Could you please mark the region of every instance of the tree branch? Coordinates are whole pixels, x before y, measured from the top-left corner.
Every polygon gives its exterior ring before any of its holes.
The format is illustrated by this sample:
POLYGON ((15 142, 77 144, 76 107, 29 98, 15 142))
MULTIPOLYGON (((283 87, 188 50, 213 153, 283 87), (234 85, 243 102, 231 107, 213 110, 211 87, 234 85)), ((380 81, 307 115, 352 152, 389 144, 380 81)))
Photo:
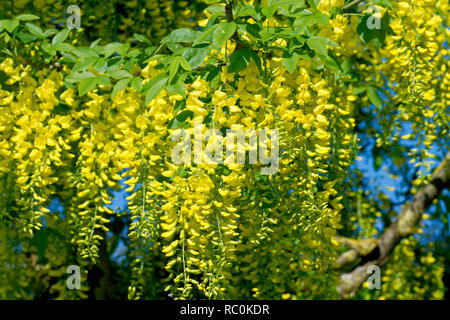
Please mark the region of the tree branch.
POLYGON ((372 249, 367 240, 362 241, 340 238, 336 239, 351 249, 342 254, 336 261, 337 268, 341 268, 354 262, 359 257, 363 257, 363 261, 349 273, 342 274, 340 284, 337 289, 341 298, 345 298, 352 297, 368 277, 367 268, 371 265, 383 266, 388 260, 389 256, 399 242, 404 238, 414 233, 414 230, 420 221, 422 215, 431 204, 434 199, 438 197, 442 190, 450 187, 450 152, 433 173, 431 182, 421 188, 414 197, 413 201, 406 205, 398 217, 383 233, 378 239, 372 239, 376 244, 372 249), (367 244, 364 247, 363 243, 367 244))
MULTIPOLYGON (((233 11, 232 2, 230 2, 225 5, 225 14, 227 18, 227 21, 231 22, 234 21, 233 11)), ((240 50, 240 49, 244 48, 244 46, 240 41, 238 30, 236 30, 232 36, 232 37, 230 38, 236 42, 236 46, 234 51, 240 50)))
POLYGON ((350 249, 341 255, 335 262, 335 269, 341 269, 355 262, 358 257, 365 256, 369 255, 377 246, 377 239, 372 238, 368 239, 359 240, 351 239, 339 236, 335 238, 336 240, 350 249))

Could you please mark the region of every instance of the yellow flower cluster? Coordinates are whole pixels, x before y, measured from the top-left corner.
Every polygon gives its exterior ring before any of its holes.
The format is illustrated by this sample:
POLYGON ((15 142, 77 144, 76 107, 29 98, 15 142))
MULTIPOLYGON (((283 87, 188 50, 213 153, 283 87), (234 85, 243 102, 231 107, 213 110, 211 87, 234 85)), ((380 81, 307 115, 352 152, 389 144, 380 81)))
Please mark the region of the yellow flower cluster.
MULTIPOLYGON (((164 90, 147 105, 143 105, 143 98, 132 89, 126 89, 111 99, 108 88, 101 86, 82 99, 78 98, 74 90, 62 88, 64 72, 44 70, 29 75, 31 71, 9 59, 2 61, 1 69, 8 77, 7 85, 19 84, 18 90, 12 87, 1 91, 2 103, 12 106, 1 113, 2 145, 1 172, 8 182, 5 188, 16 187, 10 195, 22 194, 18 206, 24 214, 19 220, 26 232, 40 227, 47 211, 46 207, 54 195, 60 196, 71 228, 72 243, 77 245, 79 254, 85 260, 97 261, 111 212, 111 189, 120 189, 122 180, 126 179, 131 222, 129 233, 133 246, 133 280, 129 290, 129 298, 138 298, 145 284, 141 278, 143 273, 154 274, 162 267, 168 275, 166 289, 177 298, 205 297, 209 298, 232 297, 278 297, 303 298, 326 294, 327 287, 318 283, 334 284, 338 277, 327 269, 335 257, 337 245, 331 240, 340 224, 341 197, 338 190, 343 186, 346 168, 351 162, 354 153, 352 107, 353 95, 340 83, 335 83, 332 72, 316 70, 317 62, 301 59, 294 73, 289 73, 282 65, 280 55, 275 55, 265 64, 262 77, 254 63, 237 75, 227 73, 226 66, 221 70, 219 86, 200 78, 186 85, 186 98, 164 90), (280 130, 280 170, 278 175, 260 176, 260 165, 224 164, 187 164, 178 167, 172 163, 171 152, 176 143, 169 138, 177 129, 169 129, 169 120, 187 110, 193 114, 187 118, 186 128, 192 135, 195 121, 205 123, 203 129, 212 128, 223 131, 228 129, 272 129, 280 130), (236 283, 247 283, 251 291, 236 283)), ((145 83, 162 72, 155 68, 157 61, 151 61, 141 72, 145 83)), ((229 41, 220 51, 223 56, 235 46, 229 41)))
MULTIPOLYGON (((366 238, 375 234, 373 208, 367 201, 360 206, 361 193, 344 194, 349 185, 347 171, 357 151, 354 114, 355 104, 362 101, 354 93, 355 86, 326 67, 320 59, 301 56, 292 73, 284 67, 281 48, 288 45, 285 39, 278 39, 271 53, 255 50, 263 62, 260 67, 252 59, 246 70, 230 74, 226 65, 215 80, 193 71, 181 95, 164 89, 146 105, 141 94, 129 87, 111 97, 111 87, 102 85, 81 97, 62 80, 70 72, 69 68, 36 70, 10 58, 0 60, 0 76, 6 78, 0 87, 0 217, 11 222, 21 239, 34 234, 44 225, 56 228, 62 222, 47 208, 56 196, 62 203, 67 224, 63 228, 84 263, 99 261, 109 229, 106 225, 117 218, 129 217, 129 258, 133 272, 128 290, 128 298, 140 298, 145 290, 153 291, 155 296, 163 290, 176 298, 263 298, 297 299, 334 297, 330 291, 339 281, 338 274, 330 269, 340 249, 334 238, 341 226, 345 201, 354 196, 366 238), (171 155, 177 143, 171 138, 183 129, 195 137, 194 123, 203 123, 200 134, 214 128, 223 134, 230 129, 279 131, 279 172, 273 175, 260 175, 261 164, 191 162, 175 165, 171 155), (129 213, 111 210, 112 190, 126 189, 129 213), (178 126, 174 119, 186 115, 178 126)), ((384 48, 372 51, 361 48, 356 30, 356 18, 341 14, 331 15, 332 8, 344 6, 344 0, 320 1, 319 10, 332 17, 329 26, 321 26, 320 34, 337 43, 338 47, 327 46, 329 51, 341 58, 363 58, 374 63, 360 67, 364 82, 388 82, 395 95, 389 96, 396 119, 413 122, 414 133, 425 133, 424 146, 429 147, 436 141, 434 133, 439 127, 448 129, 449 76, 440 28, 442 20, 432 8, 435 4, 442 10, 448 9, 448 1, 397 2, 393 11, 392 35, 388 36, 384 48)), ((182 15, 191 14, 188 1, 134 1, 115 1, 116 8, 84 8, 86 30, 110 38, 109 25, 116 25, 114 40, 129 36, 129 29, 158 40, 176 26, 191 25, 182 15), (126 6, 130 16, 116 16, 117 6, 126 6)), ((63 13, 62 2, 48 0, 34 1, 21 0, 1 3, 14 12, 37 5, 44 11, 54 12, 44 22, 63 13)), ((163 72, 155 58, 144 67, 134 66, 133 74, 143 76, 143 86, 163 72)), ((411 261, 413 239, 407 239, 396 251, 392 268, 402 268, 400 262, 411 261)), ((212 51, 206 59, 226 59, 236 48, 234 39, 212 51)), ((382 297, 409 297, 408 292, 403 294, 394 280, 385 285, 382 297)), ((215 150, 221 141, 213 135, 200 146, 215 150)), ((443 268, 433 266, 432 283, 437 285, 443 268)), ((64 261, 72 259, 68 255, 53 261, 61 275, 64 261)), ((0 265, 13 248, 0 246, 0 265)), ((421 276, 435 258, 425 255, 421 276)), ((410 289, 423 296, 430 296, 414 284, 410 289)), ((0 242, 10 243, 7 237, 0 225, 0 242)), ((389 133, 380 134, 380 143, 389 143, 389 133)), ((265 25, 282 25, 272 17, 265 25)), ((59 282, 54 289, 63 293, 65 287, 59 282)), ((440 288, 431 294, 433 298, 441 298, 440 288)), ((13 263, 24 263, 28 257, 21 256, 13 263)), ((58 247, 52 246, 46 255, 50 257, 58 247)), ((24 276, 16 279, 21 285, 29 278, 24 276)), ((244 150, 253 150, 257 147, 249 143, 244 150)), ((246 40, 254 41, 250 35, 243 35, 246 40)), ((201 156, 194 149, 194 159, 201 156)))
MULTIPOLYGON (((400 300, 422 299, 425 300, 443 300, 445 288, 441 280, 444 273, 444 265, 441 259, 437 260, 429 250, 427 254, 422 249, 419 256, 414 250, 418 240, 412 237, 403 240, 401 244, 397 246, 392 255, 389 262, 382 271, 381 278, 381 291, 376 293, 378 299, 383 300, 395 299, 400 300), (414 268, 406 268, 403 266, 414 264, 414 268)), ((433 245, 431 242, 431 250, 433 245)))
POLYGON ((194 27, 196 19, 188 19, 202 13, 195 10, 200 1, 151 0, 122 0, 102 2, 85 0, 72 3, 70 1, 56 0, 5 0, 0 2, 0 18, 11 18, 24 13, 31 13, 42 17, 41 27, 51 28, 61 24, 65 25, 68 18, 72 13, 66 13, 68 7, 74 4, 81 8, 81 27, 83 31, 79 40, 90 42, 100 38, 104 41, 114 41, 119 40, 124 41, 137 33, 147 36, 153 43, 157 43, 160 39, 170 33, 173 29, 185 27, 194 27))
MULTIPOLYGON (((274 57, 268 64, 266 77, 271 80, 266 83, 260 78, 257 66, 253 63, 236 77, 222 69, 220 86, 216 88, 206 81, 198 79, 186 87, 185 109, 193 113, 187 120, 187 131, 193 134, 195 122, 210 123, 206 127, 222 130, 229 129, 279 129, 282 153, 280 161, 280 174, 267 177, 259 175, 258 167, 232 163, 223 164, 186 164, 177 168, 170 159, 174 143, 169 138, 177 129, 166 129, 172 112, 178 113, 186 111, 176 111, 180 96, 163 91, 146 107, 136 121, 136 126, 141 129, 142 141, 134 141, 141 151, 133 168, 126 173, 135 178, 127 181, 133 193, 130 197, 133 223, 130 236, 138 238, 151 235, 152 247, 160 247, 166 258, 165 268, 169 273, 167 290, 180 299, 201 295, 208 298, 231 297, 271 297, 291 293, 293 298, 312 296, 321 290, 315 277, 304 278, 302 274, 312 271, 325 271, 333 259, 336 246, 331 239, 339 226, 339 213, 343 206, 337 190, 353 154, 353 121, 350 115, 354 97, 344 90, 332 96, 333 75, 320 71, 314 71, 312 62, 300 60, 298 70, 291 74, 283 68, 279 57, 274 57), (232 282, 247 282, 255 290, 251 293, 232 282), (288 271, 282 268, 286 265, 292 266, 288 271)), ((152 78, 159 73, 152 62, 141 71, 145 78, 152 78)), ((330 271, 324 281, 335 282, 336 278, 330 271)), ((323 277, 323 273, 317 273, 317 277, 323 277)))
MULTIPOLYGON (((397 142, 401 139, 415 139, 421 147, 413 149, 409 152, 417 166, 420 166, 419 176, 426 176, 430 169, 433 157, 429 150, 433 144, 442 144, 442 138, 448 135, 450 119, 447 110, 449 104, 448 67, 448 50, 444 45, 446 29, 444 25, 449 23, 439 15, 437 11, 448 12, 449 6, 448 0, 428 0, 418 2, 393 2, 394 9, 389 11, 393 19, 390 25, 394 34, 387 36, 386 43, 381 49, 379 55, 372 57, 373 66, 368 68, 371 74, 378 74, 377 79, 383 87, 386 83, 388 87, 387 97, 390 101, 391 111, 390 119, 386 118, 381 122, 383 129, 378 138, 377 143, 386 145, 397 142), (402 128, 400 122, 411 123, 412 134, 401 136, 402 128), (414 159, 424 159, 418 162, 414 159)), ((425 178, 421 178, 416 184, 423 183, 425 178)))

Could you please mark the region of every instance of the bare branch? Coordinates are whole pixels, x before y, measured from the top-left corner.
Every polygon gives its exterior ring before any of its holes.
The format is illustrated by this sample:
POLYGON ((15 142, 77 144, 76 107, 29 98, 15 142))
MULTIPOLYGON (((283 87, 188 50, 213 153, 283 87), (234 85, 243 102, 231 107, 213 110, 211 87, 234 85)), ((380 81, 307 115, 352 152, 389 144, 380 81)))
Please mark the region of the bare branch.
MULTIPOLYGON (((368 275, 366 271, 369 265, 374 265, 383 266, 388 260, 389 256, 402 239, 414 233, 415 228, 421 220, 422 215, 436 197, 440 194, 443 189, 450 187, 450 152, 434 172, 430 183, 421 188, 414 197, 413 201, 406 205, 398 217, 383 233, 376 241, 376 246, 371 250, 361 251, 362 246, 361 241, 346 239, 340 241, 350 248, 336 260, 339 268, 354 262, 359 256, 366 257, 361 264, 350 272, 341 275, 341 282, 337 289, 341 298, 345 298, 353 296, 367 278, 368 275), (376 248, 376 256, 372 255, 376 248), (370 253, 370 259, 367 259, 370 253)), ((369 245, 366 249, 370 249, 369 245)))
POLYGON ((369 255, 377 246, 377 239, 372 238, 368 239, 356 240, 339 236, 334 238, 336 240, 344 245, 350 249, 340 256, 335 262, 335 269, 341 269, 355 262, 358 257, 365 256, 369 255))

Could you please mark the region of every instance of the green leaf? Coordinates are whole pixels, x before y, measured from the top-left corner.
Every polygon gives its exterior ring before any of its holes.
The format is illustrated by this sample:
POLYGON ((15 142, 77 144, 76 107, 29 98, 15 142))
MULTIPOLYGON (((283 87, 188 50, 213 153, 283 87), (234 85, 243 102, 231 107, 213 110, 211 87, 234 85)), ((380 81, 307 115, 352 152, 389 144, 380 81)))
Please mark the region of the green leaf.
POLYGON ((253 50, 250 50, 250 56, 251 58, 255 63, 257 67, 260 72, 261 73, 262 73, 261 60, 261 59, 257 52, 253 50))
POLYGON ((73 53, 80 58, 84 59, 90 57, 94 56, 95 57, 99 57, 99 55, 91 48, 84 46, 83 47, 79 47, 75 48, 72 52, 73 53))
POLYGON ((95 49, 98 45, 101 40, 101 38, 99 38, 97 39, 89 45, 90 48, 95 49))
POLYGON ((72 73, 67 76, 66 76, 65 80, 71 83, 74 83, 79 82, 87 78, 95 77, 95 75, 93 73, 89 72, 77 73, 79 72, 72 72, 72 73))
POLYGON ((312 13, 308 10, 304 10, 301 15, 298 16, 294 21, 293 25, 295 28, 295 30, 299 30, 302 34, 310 24, 311 20, 312 13))
POLYGON ((54 46, 54 48, 60 51, 72 52, 74 49, 74 48, 71 44, 62 42, 54 46))
POLYGON ((134 59, 128 59, 130 60, 125 60, 125 62, 123 66, 126 71, 131 72, 133 71, 134 63, 135 65, 134 59))
POLYGON ((180 56, 180 62, 179 60, 181 67, 187 71, 191 71, 192 68, 191 67, 184 57, 182 56, 180 56))
POLYGON ((66 115, 70 112, 71 108, 71 107, 63 103, 59 103, 58 105, 53 108, 54 112, 58 114, 66 115))
POLYGON ((291 0, 287 1, 276 1, 279 6, 280 10, 280 14, 287 17, 296 17, 300 15, 307 6, 304 0, 291 0))
POLYGON ((329 25, 329 19, 328 15, 321 13, 314 13, 310 18, 310 23, 315 24, 315 23, 320 24, 327 26, 329 25))
POLYGON ((38 38, 38 37, 32 34, 21 32, 20 31, 17 35, 17 37, 21 42, 26 43, 32 42, 37 40, 38 38))
POLYGON ((110 79, 105 75, 100 75, 96 77, 96 80, 99 85, 102 85, 107 87, 111 87, 112 85, 110 79))
POLYGON ((85 59, 83 59, 81 60, 74 65, 72 69, 72 72, 75 72, 84 71, 88 69, 92 66, 94 65, 98 58, 96 57, 89 57, 85 59))
POLYGON ((313 50, 320 55, 328 56, 327 55, 327 50, 325 42, 321 39, 320 38, 312 37, 313 38, 309 38, 306 42, 309 48, 313 50))
POLYGON ((182 56, 188 63, 192 69, 194 69, 200 65, 201 64, 202 64, 210 50, 211 50, 210 46, 206 45, 201 45, 203 46, 193 47, 188 48, 183 52, 182 56))
POLYGON ((319 55, 319 57, 324 63, 324 64, 326 67, 335 71, 339 71, 340 69, 338 61, 334 58, 330 56, 319 55))
POLYGON ((111 71, 107 72, 108 75, 117 80, 125 78, 128 78, 133 77, 128 71, 124 70, 113 70, 115 71, 111 71))
POLYGON ((174 53, 179 53, 177 52, 185 48, 184 46, 178 43, 173 42, 169 42, 167 43, 166 44, 168 49, 174 53))
POLYGON ((18 20, 14 19, 10 20, 6 19, 0 21, 2 27, 10 33, 12 33, 19 25, 20 24, 18 20))
POLYGON ((167 84, 168 78, 167 76, 163 76, 161 77, 157 77, 152 80, 154 80, 151 84, 151 85, 146 94, 145 101, 145 105, 146 105, 158 95, 165 86, 167 84))
POLYGON ((15 19, 22 21, 24 21, 37 20, 41 18, 35 15, 29 14, 23 14, 18 16, 15 19))
POLYGON ((208 6, 205 10, 212 14, 222 14, 222 16, 225 16, 224 10, 224 6, 219 4, 215 4, 208 6))
POLYGON ((206 32, 208 30, 212 27, 218 24, 221 19, 217 19, 220 17, 224 17, 225 15, 225 13, 222 5, 222 12, 220 13, 215 13, 209 17, 208 21, 206 25, 202 30, 202 32, 206 32))
POLYGON ((252 52, 250 49, 244 48, 246 49, 241 49, 233 52, 230 57, 230 60, 228 68, 228 72, 231 73, 236 73, 242 71, 247 68, 252 58, 252 52))
POLYGON ((190 42, 194 42, 198 36, 198 32, 196 32, 189 28, 180 28, 182 29, 177 29, 171 32, 164 40, 164 42, 173 42, 177 43, 190 42))
POLYGON ((211 42, 212 40, 212 36, 215 30, 217 29, 218 25, 214 25, 212 26, 206 30, 203 31, 200 36, 197 37, 192 45, 195 46, 205 41, 207 42, 211 42))
POLYGON ((43 42, 41 46, 42 50, 48 54, 48 55, 52 56, 56 55, 57 52, 55 48, 51 46, 48 42, 43 42))
POLYGON ((307 28, 313 25, 318 24, 322 24, 328 26, 329 24, 329 19, 327 15, 318 12, 314 13, 312 13, 308 10, 303 10, 299 16, 295 19, 293 25, 298 33, 302 34, 306 32, 307 28))
POLYGON ((380 168, 383 162, 383 157, 381 153, 381 149, 377 147, 372 148, 373 164, 375 171, 376 171, 380 168))
POLYGON ((315 13, 316 12, 318 11, 317 5, 318 1, 316 3, 316 0, 308 0, 308 3, 315 13))
POLYGON ((260 36, 263 41, 266 42, 274 38, 275 38, 276 34, 274 28, 266 27, 265 27, 260 31, 260 36))
POLYGON ((382 100, 378 94, 377 89, 373 86, 369 86, 367 89, 368 96, 371 102, 378 107, 381 107, 382 105, 382 100))
POLYGON ((46 38, 57 33, 59 31, 56 29, 53 28, 45 30, 44 35, 45 39, 46 38))
POLYGON ((25 25, 27 29, 28 29, 30 33, 40 38, 44 38, 44 34, 41 28, 38 26, 32 23, 26 23, 25 25))
POLYGON ((358 95, 363 92, 367 91, 367 86, 365 85, 364 85, 354 88, 352 93, 355 95, 358 95))
POLYGON ((46 250, 48 246, 48 239, 47 230, 43 228, 37 231, 36 231, 32 240, 33 244, 36 246, 37 250, 37 254, 40 262, 42 263, 43 260, 45 255, 46 250))
POLYGON ((179 176, 182 178, 184 178, 188 173, 188 169, 186 168, 184 168, 180 170, 179 176))
POLYGON ((303 47, 307 39, 308 38, 302 37, 304 36, 299 36, 297 35, 296 37, 292 38, 290 42, 289 43, 289 49, 291 50, 301 48, 303 47))
POLYGON ((142 55, 142 51, 138 49, 133 49, 127 53, 127 57, 135 58, 139 56, 141 53, 142 55))
POLYGON ((304 0, 269 0, 268 2, 269 6, 276 4, 276 5, 281 6, 288 8, 288 7, 300 4, 301 6, 305 6, 305 4, 304 0))
POLYGON ((213 36, 214 42, 214 46, 217 48, 221 48, 229 38, 233 35, 236 30, 236 25, 235 23, 231 21, 232 22, 221 22, 218 26, 213 36))
POLYGON ((81 80, 81 81, 78 86, 79 95, 82 96, 88 92, 94 89, 95 89, 96 85, 97 85, 97 81, 96 77, 91 77, 81 80))
POLYGON ((262 24, 258 23, 256 24, 246 23, 245 28, 246 32, 247 32, 252 36, 258 39, 262 38, 261 37, 260 33, 262 29, 262 24))
POLYGON ((177 129, 183 126, 185 123, 188 117, 192 117, 193 113, 192 111, 188 110, 183 110, 183 111, 179 113, 176 117, 169 121, 168 126, 169 129, 177 129))
POLYGON ((180 101, 176 101, 174 108, 174 114, 178 114, 180 111, 185 109, 186 105, 186 100, 182 100, 180 101))
POLYGON ((241 17, 253 16, 257 14, 256 10, 254 5, 246 4, 242 4, 234 11, 236 11, 234 15, 236 17, 234 18, 241 17))
MULTIPOLYGON (((130 85, 132 88, 139 92, 142 90, 142 83, 143 79, 139 77, 136 77, 132 79, 130 85)), ((126 80, 126 79, 123 79, 119 81, 126 80)), ((128 79, 130 78, 126 78, 128 79)))
POLYGON ((142 42, 148 45, 151 45, 151 43, 149 39, 143 35, 134 33, 133 38, 133 39, 137 41, 142 42))
POLYGON ((144 52, 145 52, 146 55, 149 56, 153 55, 154 51, 155 53, 156 47, 154 46, 149 46, 151 47, 147 47, 144 52))
POLYGON ((65 28, 53 37, 52 42, 52 46, 55 46, 61 43, 67 39, 69 34, 69 29, 65 28))
POLYGON ((210 88, 214 88, 218 86, 220 79, 220 74, 222 70, 222 67, 220 66, 216 66, 209 68, 204 68, 206 69, 202 70, 202 78, 210 83, 210 88))
POLYGON ((108 64, 105 58, 101 57, 102 58, 96 58, 96 60, 93 66, 98 72, 99 73, 105 73, 108 67, 108 64))
POLYGON ((110 57, 112 55, 117 52, 120 55, 125 55, 127 48, 124 47, 122 43, 114 42, 115 43, 110 43, 104 46, 101 52, 106 58, 110 57))
POLYGON ((391 8, 392 10, 393 7, 389 0, 371 0, 372 4, 374 4, 389 8, 391 8))
POLYGON ((299 59, 299 55, 296 53, 294 51, 290 57, 283 58, 282 63, 282 64, 285 68, 285 69, 291 73, 293 73, 297 66, 299 59))
POLYGON ((179 56, 178 56, 174 58, 170 64, 169 69, 169 83, 172 81, 176 74, 179 68, 180 63, 179 56))
POLYGON ((78 61, 77 60, 72 54, 66 52, 62 52, 61 54, 63 57, 62 61, 63 63, 74 64, 78 61))
POLYGON ((351 70, 352 64, 352 59, 350 58, 348 58, 344 60, 341 64, 341 68, 344 74, 348 74, 351 70))
POLYGON ((112 92, 111 97, 113 98, 121 91, 126 88, 126 87, 131 80, 130 78, 125 78, 127 79, 122 79, 117 82, 114 87, 112 92))
POLYGON ((174 84, 170 84, 167 86, 167 90, 172 93, 175 94, 179 94, 184 97, 185 97, 186 93, 185 92, 185 85, 183 81, 179 80, 174 84))
POLYGON ((275 4, 268 6, 264 6, 261 11, 263 15, 267 18, 271 18, 276 12, 278 7, 276 4, 275 4))

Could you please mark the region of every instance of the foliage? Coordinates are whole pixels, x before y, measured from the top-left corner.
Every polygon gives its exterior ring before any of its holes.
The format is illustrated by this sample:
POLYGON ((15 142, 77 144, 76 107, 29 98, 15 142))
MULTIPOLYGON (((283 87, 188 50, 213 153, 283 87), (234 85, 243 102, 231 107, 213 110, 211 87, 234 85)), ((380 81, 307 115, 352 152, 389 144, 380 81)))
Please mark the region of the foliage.
MULTIPOLYGON (((376 222, 387 226, 395 214, 394 205, 383 191, 372 198, 364 188, 361 172, 352 165, 371 138, 377 143, 373 150, 375 169, 392 160, 391 170, 408 173, 415 166, 417 175, 410 179, 412 194, 428 181, 434 162, 448 150, 450 79, 446 42, 448 38, 448 0, 426 0, 418 2, 367 1, 378 6, 382 29, 377 31, 367 28, 366 4, 345 9, 344 0, 300 1, 145 1, 111 1, 100 8, 97 1, 82 1, 82 30, 50 25, 62 21, 66 1, 2 1, 0 28, 0 259, 0 298, 86 298, 140 298, 277 299, 335 298, 340 272, 333 269, 333 262, 344 249, 334 238, 338 234, 368 239, 378 233, 376 222), (260 175, 261 165, 193 164, 174 165, 170 155, 176 143, 170 136, 182 127, 192 133, 195 121, 225 133, 227 129, 280 129, 280 167, 277 175, 260 175), (65 267, 75 264, 83 266, 83 291, 69 291, 65 286, 65 267), (126 188, 128 207, 121 211, 112 207, 119 190, 126 188), (110 260, 120 244, 127 249, 122 261, 110 260), (51 209, 55 201, 62 203, 63 213, 51 209), (92 280, 97 271, 104 277, 98 283, 92 280)), ((432 256, 438 245, 411 237, 402 242, 387 265, 381 293, 362 289, 360 298, 443 298, 443 260, 432 256)))

